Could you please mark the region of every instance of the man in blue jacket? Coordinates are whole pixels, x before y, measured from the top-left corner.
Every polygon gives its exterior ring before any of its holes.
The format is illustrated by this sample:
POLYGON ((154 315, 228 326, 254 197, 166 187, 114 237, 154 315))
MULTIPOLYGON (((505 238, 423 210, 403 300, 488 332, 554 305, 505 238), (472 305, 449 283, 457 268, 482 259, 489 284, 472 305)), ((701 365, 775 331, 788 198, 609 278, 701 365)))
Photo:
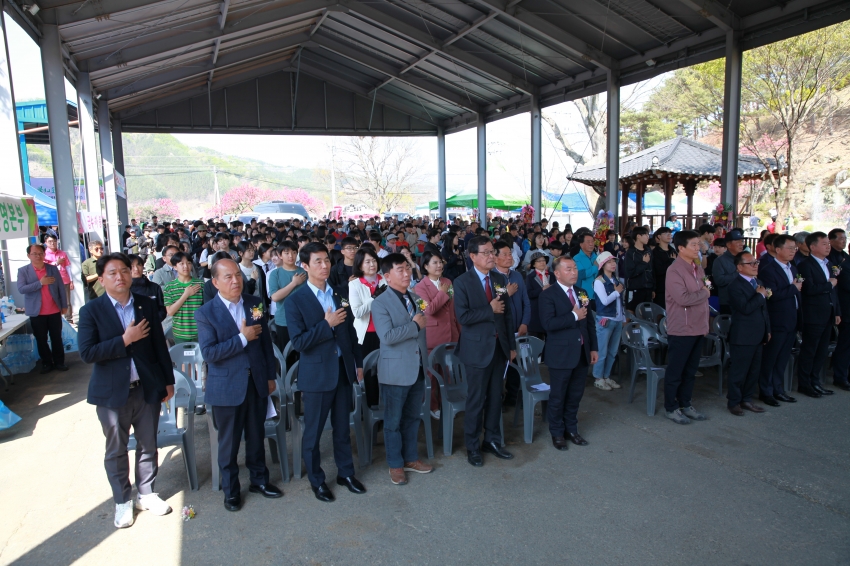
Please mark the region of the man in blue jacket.
POLYGON ((152 491, 158 468, 157 437, 160 403, 169 400, 174 395, 174 374, 156 303, 146 296, 132 294, 130 290, 132 282, 130 261, 125 254, 111 254, 100 257, 96 263, 98 280, 105 290, 104 294, 83 306, 79 312, 78 343, 80 356, 84 363, 93 364, 87 401, 95 406, 106 440, 105 467, 115 503, 115 526, 119 528, 129 527, 134 523, 132 489, 129 479, 128 442, 131 425, 137 442, 135 474, 138 494, 135 504, 136 509, 150 511, 157 516, 171 513, 171 508, 152 491))
POLYGON ((42 365, 42 375, 55 369, 65 371, 69 368, 64 364, 64 346, 62 340, 62 317, 67 311, 67 297, 59 270, 56 266, 45 263, 45 250, 42 244, 32 244, 27 247, 27 254, 32 264, 19 267, 17 282, 18 289, 25 299, 25 313, 29 316, 42 365), (52 351, 47 341, 49 334, 52 351))
POLYGON ((328 280, 331 266, 327 248, 321 243, 310 243, 301 248, 299 255, 301 266, 307 273, 309 280, 287 299, 286 317, 291 343, 299 355, 298 388, 301 392, 304 411, 304 430, 302 440, 302 452, 308 478, 316 498, 324 502, 331 502, 336 499, 325 482, 326 477, 321 465, 319 446, 321 436, 330 413, 333 436, 334 457, 337 467, 337 484, 356 494, 366 493, 366 489, 355 476, 350 438, 349 415, 353 408, 353 382, 363 380, 363 359, 347 301, 335 293, 328 280))
POLYGON ((250 474, 250 492, 258 493, 267 498, 283 497, 283 491, 269 483, 269 472, 265 462, 264 440, 265 436, 264 423, 268 408, 268 396, 276 389, 275 372, 276 368, 270 332, 261 299, 243 293, 243 277, 239 266, 231 259, 221 259, 211 267, 212 282, 219 293, 195 312, 198 331, 198 342, 204 359, 208 367, 204 401, 212 407, 219 434, 218 459, 225 508, 229 511, 239 511, 242 502, 238 472, 237 457, 243 434, 245 438, 245 462, 250 474))

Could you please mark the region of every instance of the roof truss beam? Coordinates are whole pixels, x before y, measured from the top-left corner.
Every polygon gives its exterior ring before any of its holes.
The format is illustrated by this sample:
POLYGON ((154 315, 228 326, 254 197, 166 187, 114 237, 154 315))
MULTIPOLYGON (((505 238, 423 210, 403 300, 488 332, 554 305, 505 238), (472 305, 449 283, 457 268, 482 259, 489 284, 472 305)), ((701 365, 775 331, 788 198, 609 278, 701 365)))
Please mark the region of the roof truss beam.
POLYGON ((513 2, 504 2, 500 0, 474 0, 474 3, 484 6, 488 11, 494 10, 501 16, 524 26, 528 29, 541 35, 549 42, 568 53, 585 61, 591 62, 604 69, 616 71, 619 67, 617 61, 612 57, 556 25, 513 2))
POLYGON ((383 27, 392 33, 403 37, 433 52, 443 55, 496 80, 512 89, 529 94, 537 93, 537 86, 493 64, 463 50, 451 45, 445 47, 428 33, 384 13, 368 5, 357 0, 340 0, 340 5, 361 16, 383 27))
MULTIPOLYGON (((472 102, 467 98, 451 90, 421 78, 401 74, 400 70, 374 57, 353 49, 349 45, 316 34, 308 45, 314 44, 317 46, 385 75, 392 79, 412 86, 444 100, 458 107, 472 111, 478 111, 478 105, 472 102)), ((378 88, 374 88, 368 94, 372 95, 378 88)))
POLYGON ((736 14, 715 0, 678 0, 683 4, 689 7, 725 31, 736 31, 741 29, 741 20, 736 14))
POLYGON ((131 63, 162 55, 174 51, 206 47, 216 40, 225 40, 237 34, 243 34, 257 28, 264 28, 271 24, 284 24, 301 19, 314 14, 318 17, 322 11, 336 4, 336 0, 304 0, 292 4, 247 16, 223 28, 216 27, 195 33, 180 34, 163 39, 137 45, 130 44, 108 55, 90 58, 80 62, 90 73, 115 67, 123 67, 131 63))
POLYGON ((117 86, 108 89, 104 95, 107 100, 128 96, 148 90, 162 87, 166 85, 219 69, 242 63, 257 58, 271 55, 278 52, 293 48, 307 41, 309 37, 307 32, 269 41, 250 45, 243 49, 222 54, 216 63, 209 62, 198 65, 196 61, 190 62, 183 66, 178 66, 170 70, 155 70, 146 76, 125 85, 117 86))

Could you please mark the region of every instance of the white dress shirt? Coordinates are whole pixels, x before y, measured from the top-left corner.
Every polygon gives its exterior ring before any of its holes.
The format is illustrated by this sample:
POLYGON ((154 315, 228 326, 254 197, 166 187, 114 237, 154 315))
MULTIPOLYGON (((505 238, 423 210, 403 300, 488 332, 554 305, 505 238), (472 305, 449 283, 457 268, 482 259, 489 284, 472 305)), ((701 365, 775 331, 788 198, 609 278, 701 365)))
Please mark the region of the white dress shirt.
POLYGON ((825 258, 821 259, 816 257, 812 255, 816 261, 820 264, 827 280, 831 278, 832 276, 829 269, 829 261, 825 258))
MULTIPOLYGON (((571 291, 575 300, 578 306, 579 304, 579 299, 572 286, 566 286, 562 284, 556 280, 557 283, 568 297, 568 299, 571 291)), ((579 319, 577 314, 575 311, 571 311, 577 322, 579 319)))
MULTIPOLYGON (((218 296, 225 306, 233 319, 237 327, 241 329, 243 323, 245 319, 244 314, 244 302, 242 298, 236 303, 234 303, 226 299, 219 293, 218 296)), ((244 334, 240 331, 239 335, 243 348, 247 346, 248 341, 244 334)))

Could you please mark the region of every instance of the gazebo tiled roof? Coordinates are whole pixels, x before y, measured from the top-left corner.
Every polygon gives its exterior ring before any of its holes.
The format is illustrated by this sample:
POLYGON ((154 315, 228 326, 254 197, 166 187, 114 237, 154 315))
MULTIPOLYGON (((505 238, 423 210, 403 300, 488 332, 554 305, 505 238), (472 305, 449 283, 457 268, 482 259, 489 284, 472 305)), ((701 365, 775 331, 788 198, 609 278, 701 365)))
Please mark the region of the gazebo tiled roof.
MULTIPOLYGON (((671 176, 690 177, 701 179, 709 179, 720 178, 722 157, 720 149, 680 136, 620 159, 620 182, 627 182, 647 174, 664 173, 671 176)), ((606 185, 606 168, 604 164, 580 167, 568 179, 590 185, 606 185)), ((738 178, 761 177, 767 170, 758 158, 746 155, 739 155, 738 170, 738 178)))

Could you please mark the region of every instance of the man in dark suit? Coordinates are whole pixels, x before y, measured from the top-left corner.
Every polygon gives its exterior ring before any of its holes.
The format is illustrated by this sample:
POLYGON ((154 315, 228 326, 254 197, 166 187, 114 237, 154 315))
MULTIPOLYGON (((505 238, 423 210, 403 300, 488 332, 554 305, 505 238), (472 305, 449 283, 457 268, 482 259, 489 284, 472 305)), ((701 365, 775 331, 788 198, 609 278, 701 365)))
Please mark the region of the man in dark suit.
POLYGON ((850 268, 850 260, 845 260, 840 266, 840 271, 838 278, 837 293, 841 310, 845 315, 841 320, 836 348, 833 354, 833 381, 834 385, 846 391, 850 391, 850 382, 847 375, 850 370, 850 315, 850 268))
POLYGON ((115 504, 115 526, 119 528, 129 527, 134 523, 132 489, 129 479, 128 442, 131 425, 137 442, 135 475, 138 494, 134 507, 160 515, 168 514, 172 509, 152 491, 158 468, 157 433, 160 405, 174 395, 174 378, 171 361, 160 322, 157 304, 148 297, 132 294, 130 290, 132 280, 130 261, 126 255, 117 253, 100 257, 96 263, 98 280, 105 290, 104 294, 83 306, 79 313, 78 342, 80 357, 86 363, 93 364, 87 402, 94 405, 106 439, 105 468, 115 504))
POLYGON ((512 323, 511 303, 508 294, 506 277, 494 269, 495 263, 494 247, 487 236, 475 236, 468 241, 467 248, 473 268, 454 280, 454 302, 456 317, 461 326, 458 350, 460 361, 465 365, 468 390, 464 420, 464 434, 468 460, 471 465, 478 467, 483 465, 482 451, 490 453, 501 459, 512 459, 513 455, 502 448, 500 427, 503 378, 509 360, 513 360, 516 354, 515 338, 512 323), (483 424, 484 444, 479 443, 483 424))
POLYGON ((268 411, 268 397, 275 389, 275 361, 266 314, 259 298, 243 293, 243 281, 241 269, 232 259, 221 259, 212 266, 212 282, 219 293, 194 313, 198 331, 198 341, 204 360, 208 365, 205 393, 205 403, 211 406, 218 429, 218 461, 225 508, 230 511, 238 511, 242 504, 237 457, 243 434, 245 438, 245 462, 250 474, 250 492, 269 498, 283 497, 283 491, 269 483, 269 472, 265 462, 264 438, 265 434, 264 422, 268 411))
POLYGON ((841 311, 835 288, 838 282, 827 259, 830 249, 828 237, 824 232, 815 232, 806 237, 806 243, 810 251, 810 256, 798 264, 799 273, 804 279, 802 287, 802 340, 798 376, 798 390, 808 396, 817 398, 826 395, 832 395, 834 391, 823 388, 820 382, 820 372, 826 361, 827 353, 833 327, 841 323, 841 311))
POLYGON ((802 281, 798 280, 799 273, 793 260, 797 251, 797 246, 794 238, 788 235, 778 235, 774 241, 775 256, 765 255, 758 267, 758 276, 763 286, 772 290, 771 298, 767 303, 767 310, 770 321, 771 339, 763 348, 759 381, 760 399, 769 406, 779 406, 779 402, 794 403, 796 399, 788 395, 784 388, 784 376, 796 338, 801 301, 802 281))
POLYGON ((566 435, 576 445, 583 446, 589 443, 579 435, 577 428, 577 413, 584 391, 588 373, 588 366, 596 363, 598 358, 597 341, 593 312, 587 308, 587 293, 576 285, 578 278, 578 270, 574 261, 569 258, 557 258, 552 265, 557 283, 542 292, 539 299, 539 310, 541 322, 547 334, 546 347, 544 351, 544 361, 549 368, 551 389, 548 404, 548 420, 554 446, 559 450, 568 450, 566 435))
POLYGON ((765 409, 752 403, 756 394, 763 347, 770 339, 770 324, 767 307, 768 290, 756 279, 759 263, 751 253, 743 252, 734 257, 734 261, 739 276, 728 284, 727 295, 732 314, 729 336, 731 355, 731 365, 727 395, 727 407, 733 415, 744 416, 744 409, 756 413, 763 413, 765 409))
POLYGON ((301 267, 307 272, 308 282, 287 298, 286 317, 291 344, 300 354, 298 377, 298 388, 302 393, 305 426, 302 439, 302 452, 308 478, 316 498, 324 502, 334 501, 335 497, 326 484, 319 449, 320 438, 329 414, 333 431, 334 460, 337 466, 337 484, 347 487, 354 494, 366 493, 366 489, 355 476, 350 437, 349 417, 352 407, 354 381, 363 381, 363 359, 348 304, 334 291, 328 280, 331 266, 327 248, 321 243, 308 243, 299 252, 301 267))

